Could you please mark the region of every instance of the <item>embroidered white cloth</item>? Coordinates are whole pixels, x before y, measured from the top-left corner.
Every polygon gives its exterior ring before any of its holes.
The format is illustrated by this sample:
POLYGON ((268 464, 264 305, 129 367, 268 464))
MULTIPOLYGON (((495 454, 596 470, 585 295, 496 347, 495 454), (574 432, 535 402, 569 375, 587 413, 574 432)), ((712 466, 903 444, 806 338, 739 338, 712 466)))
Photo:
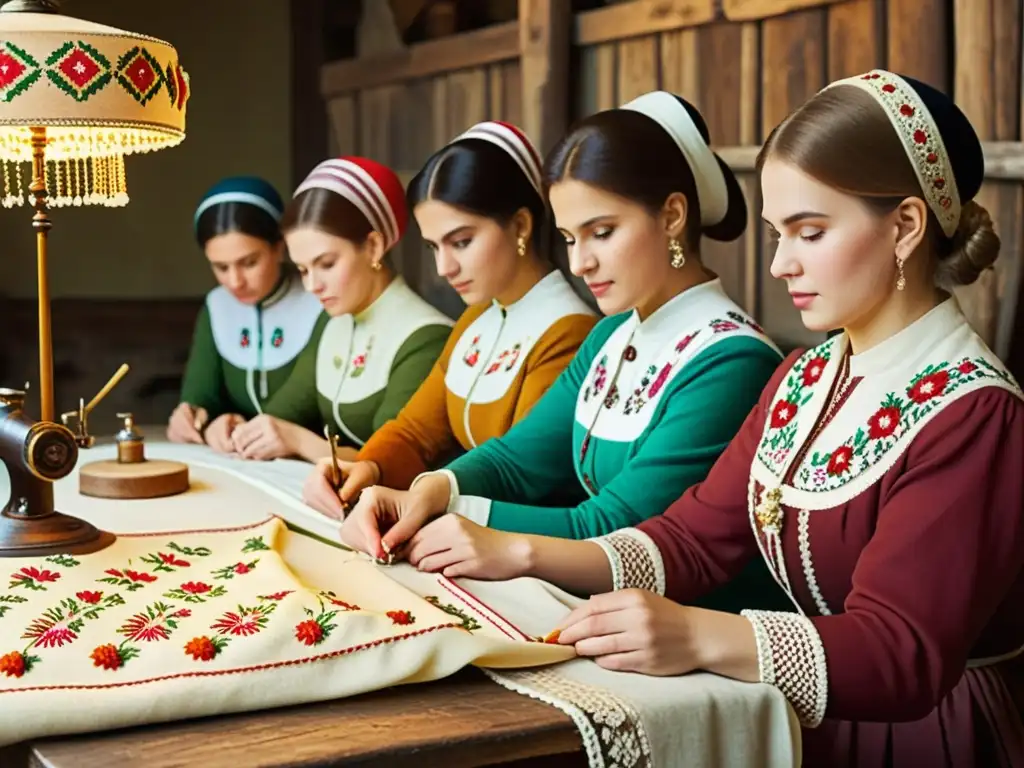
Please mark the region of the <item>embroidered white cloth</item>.
MULTIPOLYGON (((370 611, 378 634, 403 635, 415 627, 436 629, 402 642, 408 656, 399 670, 383 645, 364 651, 368 673, 379 677, 364 691, 398 683, 440 678, 469 663, 483 668, 497 683, 552 704, 570 715, 580 732, 592 767, 761 765, 771 768, 800 764, 800 731, 794 714, 780 693, 770 686, 745 684, 706 674, 674 678, 654 678, 606 671, 586 659, 572 659, 569 650, 532 641, 552 630, 580 600, 548 584, 530 578, 505 582, 455 581, 420 572, 404 563, 387 568, 374 565, 369 559, 284 529, 278 533, 280 554, 298 583, 317 585, 303 594, 310 610, 319 611, 318 596, 329 590, 338 599, 370 611), (387 611, 410 611, 417 624, 395 626, 387 611), (345 577, 359 570, 359 579, 345 577)), ((209 526, 212 520, 225 527, 253 525, 272 512, 293 526, 334 541, 338 525, 297 501, 309 465, 296 461, 246 462, 214 454, 204 447, 153 443, 147 449, 148 456, 184 460, 191 465, 193 486, 189 493, 165 499, 115 502, 79 496, 77 472, 55 485, 58 507, 116 531, 160 530, 172 520, 177 528, 209 526)), ((319 696, 303 685, 244 685, 232 696, 214 696, 205 713, 229 712, 349 695, 363 675, 359 679, 332 683, 342 691, 319 696), (258 687, 260 696, 277 696, 273 701, 248 699, 258 687)), ((151 702, 144 718, 136 711, 118 711, 119 725, 184 717, 180 712, 153 711, 151 702)), ((304 619, 296 613, 274 614, 288 618, 279 642, 297 644, 291 621, 304 619)), ((353 673, 345 666, 345 673, 328 676, 309 671, 312 691, 322 691, 325 679, 337 680, 353 673)), ((112 447, 84 451, 81 463, 113 456, 112 447)), ((105 713, 103 723, 91 719, 74 730, 94 730, 113 726, 105 713)), ((190 705, 188 716, 198 715, 194 696, 182 696, 190 705)), ((72 732, 64 722, 48 733, 72 732)), ((286 674, 305 675, 301 664, 297 672, 285 666, 286 674)), ((262 562, 246 575, 258 576, 262 562)))

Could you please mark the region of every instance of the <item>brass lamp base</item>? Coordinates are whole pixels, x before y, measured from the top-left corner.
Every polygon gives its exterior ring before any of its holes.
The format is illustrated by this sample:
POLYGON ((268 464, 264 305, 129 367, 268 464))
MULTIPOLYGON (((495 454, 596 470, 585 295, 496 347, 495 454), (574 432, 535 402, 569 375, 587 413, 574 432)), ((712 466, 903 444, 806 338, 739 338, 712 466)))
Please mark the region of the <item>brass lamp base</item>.
POLYGON ((21 517, 6 510, 0 514, 0 557, 36 557, 60 554, 83 555, 102 550, 114 542, 116 538, 113 534, 99 529, 84 520, 57 512, 42 516, 21 517))

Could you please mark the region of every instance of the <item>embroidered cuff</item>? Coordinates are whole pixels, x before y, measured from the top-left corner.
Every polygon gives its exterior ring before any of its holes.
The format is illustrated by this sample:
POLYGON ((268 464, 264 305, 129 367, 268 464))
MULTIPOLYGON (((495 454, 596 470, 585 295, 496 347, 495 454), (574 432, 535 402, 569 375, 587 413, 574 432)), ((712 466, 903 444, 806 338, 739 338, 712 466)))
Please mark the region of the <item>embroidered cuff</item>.
POLYGON ((645 589, 660 595, 665 595, 665 573, 661 554, 656 544, 648 535, 636 528, 626 528, 607 535, 590 539, 603 549, 611 565, 614 590, 633 588, 645 589))
POLYGON ((749 620, 754 629, 760 678, 761 682, 777 687, 791 704, 802 725, 812 728, 819 726, 826 711, 828 688, 827 668, 824 648, 819 635, 811 620, 797 613, 745 610, 740 614, 749 620))

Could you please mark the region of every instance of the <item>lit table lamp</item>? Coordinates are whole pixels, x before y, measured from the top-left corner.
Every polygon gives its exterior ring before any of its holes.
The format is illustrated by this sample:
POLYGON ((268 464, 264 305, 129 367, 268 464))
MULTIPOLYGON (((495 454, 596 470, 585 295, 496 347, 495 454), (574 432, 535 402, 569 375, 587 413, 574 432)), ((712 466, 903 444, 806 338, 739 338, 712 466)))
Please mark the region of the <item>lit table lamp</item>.
POLYGON ((24 412, 25 392, 0 388, 0 455, 11 477, 11 500, 0 514, 0 557, 91 553, 111 544, 115 537, 81 520, 55 511, 52 483, 73 471, 79 454, 75 437, 66 426, 54 423, 53 367, 47 256, 47 238, 51 223, 48 212, 51 207, 91 205, 122 206, 128 202, 124 156, 175 146, 183 140, 189 83, 174 48, 163 41, 58 14, 58 0, 11 0, 0 7, 0 164, 3 176, 2 204, 9 208, 26 204, 34 208, 38 275, 40 420, 36 421, 24 412))

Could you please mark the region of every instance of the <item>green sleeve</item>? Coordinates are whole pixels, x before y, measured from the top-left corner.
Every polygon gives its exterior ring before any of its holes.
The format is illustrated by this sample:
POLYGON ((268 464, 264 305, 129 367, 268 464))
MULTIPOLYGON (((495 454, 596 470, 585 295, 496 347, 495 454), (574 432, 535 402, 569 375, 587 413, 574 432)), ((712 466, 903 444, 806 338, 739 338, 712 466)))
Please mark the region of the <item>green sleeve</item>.
MULTIPOLYGON (((491 503, 488 525, 496 529, 578 539, 603 535, 633 525, 664 512, 687 488, 701 482, 742 425, 780 361, 779 353, 756 338, 739 337, 720 341, 697 355, 678 375, 659 406, 659 412, 644 439, 635 448, 621 472, 601 488, 599 493, 574 507, 552 508, 497 501, 491 503)), ((471 484, 464 488, 459 477, 459 493, 476 494, 471 484)))
POLYGON ((524 501, 539 501, 570 485, 578 485, 572 458, 574 415, 577 397, 594 357, 617 327, 628 318, 628 313, 601 320, 586 337, 574 358, 527 414, 501 437, 492 438, 453 461, 446 468, 455 474, 460 494, 496 499, 514 498, 524 501))
POLYGON ((297 358, 288 378, 263 406, 263 413, 319 432, 322 422, 319 406, 316 382, 316 367, 319 344, 322 332, 330 318, 325 312, 319 316, 307 343, 297 358))
POLYGON ((208 307, 204 301, 196 322, 190 351, 183 378, 180 400, 193 406, 205 408, 211 420, 226 411, 228 399, 224 383, 222 361, 214 340, 208 307))
POLYGON ((387 422, 395 418, 428 376, 441 354, 452 330, 451 326, 438 324, 422 327, 411 334, 398 350, 391 368, 384 396, 373 417, 372 427, 375 432, 387 422))

